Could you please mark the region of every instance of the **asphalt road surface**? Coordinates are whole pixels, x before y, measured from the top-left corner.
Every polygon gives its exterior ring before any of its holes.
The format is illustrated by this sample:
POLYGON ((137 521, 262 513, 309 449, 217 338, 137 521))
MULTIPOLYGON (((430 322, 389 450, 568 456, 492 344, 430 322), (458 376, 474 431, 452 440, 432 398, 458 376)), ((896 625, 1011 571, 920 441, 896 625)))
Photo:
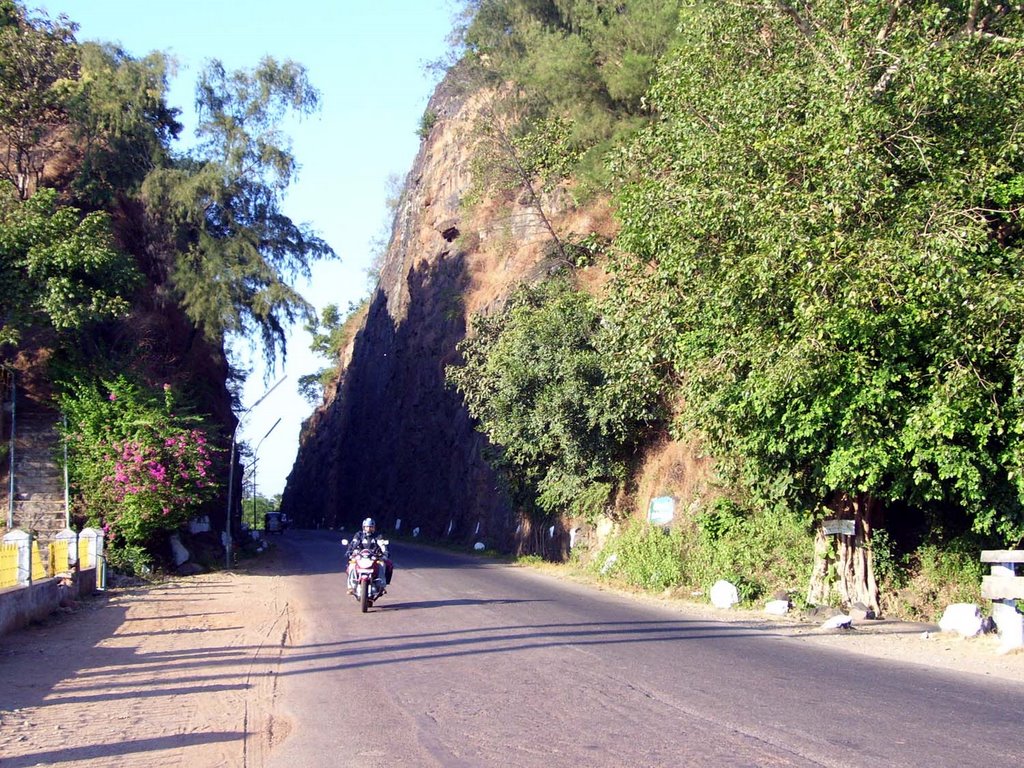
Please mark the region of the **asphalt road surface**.
POLYGON ((659 766, 1018 766, 1024 763, 1024 686, 812 648, 779 634, 706 620, 522 569, 402 543, 391 546, 396 572, 389 593, 364 615, 342 586, 342 550, 337 533, 290 531, 279 542, 301 596, 294 642, 286 646, 278 672, 278 706, 291 723, 289 737, 269 754, 269 768, 444 766, 510 766, 556 768, 659 766))

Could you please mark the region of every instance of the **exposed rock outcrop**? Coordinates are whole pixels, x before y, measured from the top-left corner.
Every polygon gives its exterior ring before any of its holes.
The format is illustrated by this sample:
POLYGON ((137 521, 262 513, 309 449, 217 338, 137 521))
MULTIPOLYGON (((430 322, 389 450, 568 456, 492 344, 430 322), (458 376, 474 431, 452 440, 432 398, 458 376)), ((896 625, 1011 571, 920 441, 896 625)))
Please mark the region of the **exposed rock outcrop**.
MULTIPOLYGON (((480 204, 471 216, 461 205, 471 186, 470 166, 475 122, 486 108, 486 94, 462 94, 451 75, 436 89, 427 110, 438 116, 409 173, 396 216, 379 284, 362 326, 343 356, 341 378, 304 427, 297 459, 284 492, 282 510, 302 525, 355 527, 364 516, 374 516, 385 529, 419 527, 424 535, 478 541, 506 550, 515 549, 527 529, 513 511, 496 475, 482 458, 487 442, 476 430, 457 393, 445 386, 444 367, 458 360, 456 345, 465 335, 469 314, 498 304, 511 286, 525 278, 544 260, 543 247, 550 235, 532 222, 536 214, 526 203, 504 200, 494 205, 480 204), (500 207, 500 216, 486 214, 500 207)), ((565 546, 560 540, 545 529, 546 548, 565 546)))

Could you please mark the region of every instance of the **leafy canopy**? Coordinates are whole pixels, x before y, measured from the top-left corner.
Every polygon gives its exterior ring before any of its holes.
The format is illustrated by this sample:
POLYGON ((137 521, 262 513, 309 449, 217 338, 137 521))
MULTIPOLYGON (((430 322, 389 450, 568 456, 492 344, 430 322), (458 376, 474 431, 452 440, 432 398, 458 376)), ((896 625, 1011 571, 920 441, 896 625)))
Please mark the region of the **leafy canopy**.
POLYGON ((520 287, 500 314, 475 317, 472 333, 458 346, 465 363, 447 369, 447 379, 463 396, 468 409, 497 450, 493 462, 506 472, 514 489, 518 485, 521 503, 535 504, 544 512, 569 510, 598 512, 612 489, 624 479, 631 449, 639 438, 643 425, 655 417, 654 406, 646 392, 617 389, 605 365, 609 357, 600 313, 593 297, 576 290, 562 277, 535 286, 520 287))
POLYGON ((281 127, 288 114, 307 115, 316 108, 318 96, 300 65, 266 58, 255 69, 228 72, 219 61, 210 62, 197 85, 200 147, 195 153, 149 174, 142 189, 151 214, 159 219, 179 254, 172 264, 172 280, 187 313, 214 341, 231 337, 261 337, 268 362, 274 362, 277 351, 285 352, 285 327, 294 320, 313 318, 312 306, 285 280, 294 276, 309 277, 311 260, 333 256, 333 250, 307 226, 296 224, 281 211, 282 196, 296 172, 296 163, 281 127))
POLYGON ((13 185, 0 181, 0 293, 4 298, 0 312, 0 346, 17 343, 23 333, 31 327, 48 327, 61 331, 81 329, 89 323, 128 314, 130 293, 138 283, 139 275, 131 258, 114 247, 108 215, 98 212, 83 216, 77 208, 58 205, 56 191, 43 189, 22 203, 13 185))
POLYGON ((79 46, 79 76, 71 92, 69 107, 73 121, 72 126, 83 153, 82 163, 73 185, 77 198, 96 206, 107 206, 121 194, 137 194, 142 181, 152 170, 167 164, 170 143, 178 137, 182 127, 176 120, 180 110, 167 106, 165 99, 168 75, 173 69, 173 62, 161 53, 155 52, 137 60, 115 45, 86 43, 79 46))
POLYGON ((499 104, 509 139, 525 138, 529 146, 505 148, 525 158, 534 157, 546 175, 572 167, 580 178, 578 194, 586 195, 608 183, 601 158, 613 143, 642 124, 649 114, 643 97, 652 80, 658 62, 676 39, 680 0, 629 0, 611 5, 593 0, 469 0, 463 4, 466 23, 457 36, 464 52, 459 72, 470 73, 470 80, 504 89, 499 104))
POLYGON ((27 199, 37 188, 47 163, 62 147, 61 129, 68 125, 68 96, 77 72, 77 49, 74 43, 75 26, 62 16, 54 21, 44 15, 32 16, 19 4, 4 0, 0 4, 0 147, 0 178, 13 184, 22 200, 27 199))
POLYGON ((1019 11, 1005 2, 890 4, 828 1, 810 5, 697 3, 686 10, 680 47, 668 58, 650 95, 660 118, 620 155, 616 168, 628 184, 621 197, 621 269, 620 300, 640 354, 667 365, 684 409, 679 428, 698 431, 762 499, 812 508, 836 493, 866 494, 885 500, 953 503, 967 510, 977 529, 1015 537, 1024 531, 1021 392, 1024 315, 1020 226, 1024 145, 1019 140, 1024 109, 1024 28, 1019 11))

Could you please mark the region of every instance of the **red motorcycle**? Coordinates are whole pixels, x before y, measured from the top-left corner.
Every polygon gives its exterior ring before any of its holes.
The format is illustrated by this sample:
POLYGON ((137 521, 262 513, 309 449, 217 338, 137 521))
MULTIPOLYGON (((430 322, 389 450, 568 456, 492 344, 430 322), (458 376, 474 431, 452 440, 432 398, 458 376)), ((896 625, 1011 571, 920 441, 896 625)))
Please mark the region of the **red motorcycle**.
MULTIPOLYGON (((386 593, 386 554, 387 540, 379 539, 380 553, 366 548, 352 553, 347 569, 347 582, 349 591, 360 605, 361 611, 365 612, 386 593)), ((349 540, 343 539, 342 544, 347 546, 349 540)))

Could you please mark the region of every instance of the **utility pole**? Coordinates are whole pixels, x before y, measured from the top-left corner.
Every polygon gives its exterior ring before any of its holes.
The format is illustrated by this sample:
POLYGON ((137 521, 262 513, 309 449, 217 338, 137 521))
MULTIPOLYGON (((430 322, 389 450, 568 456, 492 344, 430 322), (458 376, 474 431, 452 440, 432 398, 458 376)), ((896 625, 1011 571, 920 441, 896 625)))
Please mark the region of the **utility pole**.
POLYGON ((232 433, 231 441, 229 465, 227 512, 225 524, 225 567, 229 570, 232 566, 232 535, 231 524, 234 500, 233 495, 233 482, 236 454, 236 442, 237 432, 245 417, 280 385, 287 377, 283 376, 254 403, 241 414, 232 433))

